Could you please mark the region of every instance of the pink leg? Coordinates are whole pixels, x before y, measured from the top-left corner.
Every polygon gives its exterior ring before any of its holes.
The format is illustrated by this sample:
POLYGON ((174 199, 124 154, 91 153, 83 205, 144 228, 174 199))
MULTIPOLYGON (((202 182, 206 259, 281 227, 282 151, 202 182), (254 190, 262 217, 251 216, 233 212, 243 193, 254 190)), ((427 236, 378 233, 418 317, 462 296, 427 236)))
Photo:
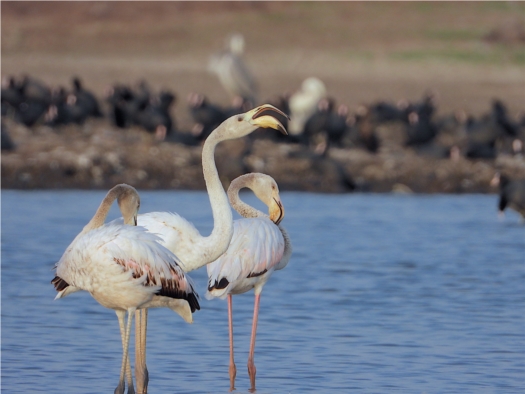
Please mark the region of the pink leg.
POLYGON ((250 344, 250 348, 248 360, 248 369, 251 385, 250 392, 255 392, 255 382, 256 368, 254 362, 254 352, 255 346, 256 334, 258 319, 258 314, 260 299, 260 294, 255 295, 254 312, 253 317, 251 339, 250 344))
POLYGON ((232 304, 232 296, 230 293, 228 296, 228 316, 229 330, 230 352, 230 362, 229 366, 230 386, 230 391, 236 390, 234 386, 236 375, 236 368, 234 360, 234 356, 233 333, 233 327, 232 304))

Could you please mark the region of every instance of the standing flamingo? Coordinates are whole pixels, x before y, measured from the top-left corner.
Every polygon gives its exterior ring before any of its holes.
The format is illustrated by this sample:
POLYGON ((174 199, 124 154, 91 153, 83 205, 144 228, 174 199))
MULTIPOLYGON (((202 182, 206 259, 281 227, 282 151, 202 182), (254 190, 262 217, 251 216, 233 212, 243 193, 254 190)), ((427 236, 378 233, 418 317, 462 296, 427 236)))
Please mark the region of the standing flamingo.
POLYGON ((256 370, 254 362, 254 353, 260 296, 264 285, 275 270, 280 270, 288 264, 292 251, 291 242, 286 232, 279 224, 284 216, 284 209, 280 200, 278 187, 274 179, 267 175, 258 173, 254 173, 241 176, 233 180, 227 192, 232 206, 243 218, 234 222, 234 234, 228 249, 220 258, 207 266, 208 278, 208 290, 205 298, 228 298, 228 308, 230 351, 230 363, 229 367, 230 383, 230 391, 235 390, 236 367, 234 361, 232 307, 232 295, 246 292, 253 288, 255 296, 254 308, 248 365, 248 369, 251 385, 251 392, 255 392, 255 380, 256 370), (239 190, 245 187, 249 188, 254 191, 255 195, 269 207, 269 216, 239 200, 239 190))
POLYGON ((168 307, 182 316, 185 321, 192 322, 192 312, 200 308, 197 297, 191 281, 180 267, 176 256, 158 242, 159 238, 140 227, 136 227, 140 199, 135 189, 127 184, 121 184, 112 188, 107 194, 93 217, 68 247, 56 266, 56 276, 51 282, 58 292, 56 299, 61 298, 73 292, 81 290, 87 291, 103 306, 115 310, 118 318, 123 346, 123 353, 119 384, 115 390, 115 394, 123 394, 125 387, 125 374, 128 374, 128 394, 135 393, 128 358, 128 348, 133 314, 137 309, 153 307, 168 307), (111 223, 103 225, 114 199, 117 199, 123 218, 123 224, 111 223), (126 310, 128 314, 126 326, 124 326, 126 310))
MULTIPOLYGON (((284 134, 288 134, 284 127, 273 115, 278 114, 288 118, 283 112, 267 103, 245 113, 232 116, 219 125, 207 138, 202 148, 202 164, 204 177, 213 215, 214 226, 210 235, 206 237, 201 235, 192 223, 176 213, 164 212, 154 212, 138 215, 138 225, 144 227, 152 233, 159 235, 162 239, 161 243, 180 258, 183 263, 182 267, 186 273, 197 269, 215 260, 226 251, 233 234, 233 218, 228 199, 219 177, 214 158, 215 147, 221 142, 246 136, 260 127, 277 129, 284 134)), ((136 372, 137 386, 140 393, 145 393, 147 389, 148 375, 145 358, 147 310, 137 310, 136 319, 136 372)))

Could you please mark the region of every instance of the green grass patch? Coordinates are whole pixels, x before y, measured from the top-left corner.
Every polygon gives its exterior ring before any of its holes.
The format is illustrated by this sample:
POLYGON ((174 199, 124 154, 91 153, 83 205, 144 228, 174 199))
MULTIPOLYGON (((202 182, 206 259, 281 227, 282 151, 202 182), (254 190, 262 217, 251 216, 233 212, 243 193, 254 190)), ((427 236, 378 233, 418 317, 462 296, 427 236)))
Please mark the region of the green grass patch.
POLYGON ((426 13, 430 12, 434 12, 436 8, 436 4, 431 3, 433 2, 422 1, 418 1, 416 2, 410 3, 410 6, 414 9, 420 12, 426 13))
POLYGON ((267 13, 262 13, 261 16, 264 20, 271 22, 278 22, 280 23, 289 21, 289 16, 284 13, 280 12, 269 12, 267 13))
POLYGON ((352 60, 368 62, 372 62, 373 61, 375 57, 374 53, 367 51, 363 51, 348 50, 345 54, 347 58, 352 60))
POLYGON ((515 52, 512 56, 513 63, 517 64, 518 65, 524 65, 525 67, 525 49, 521 49, 521 50, 515 52))
POLYGON ((518 1, 482 1, 477 4, 481 10, 488 11, 504 11, 508 12, 517 13, 517 15, 525 15, 525 3, 518 1))
POLYGON ((480 50, 440 49, 433 50, 425 49, 420 49, 395 52, 389 55, 391 59, 403 61, 448 61, 461 63, 478 64, 504 64, 525 65, 525 49, 521 48, 516 48, 512 49, 500 47, 496 47, 485 51, 480 50))

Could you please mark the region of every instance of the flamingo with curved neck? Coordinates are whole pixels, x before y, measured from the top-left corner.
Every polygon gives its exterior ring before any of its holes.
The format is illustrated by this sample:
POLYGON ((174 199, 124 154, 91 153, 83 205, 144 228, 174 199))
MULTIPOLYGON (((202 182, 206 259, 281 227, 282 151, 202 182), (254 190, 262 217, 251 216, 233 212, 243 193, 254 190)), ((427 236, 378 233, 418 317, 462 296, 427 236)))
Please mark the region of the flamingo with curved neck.
POLYGON ((141 308, 158 307, 168 307, 178 313, 188 322, 192 321, 192 312, 200 308, 191 282, 177 263, 177 257, 159 243, 159 238, 136 225, 140 199, 135 189, 128 185, 122 184, 114 187, 108 192, 93 217, 68 247, 55 267, 56 277, 51 281, 58 293, 55 299, 62 298, 75 291, 86 290, 103 306, 115 310, 119 321, 123 350, 120 378, 115 394, 123 394, 125 386, 125 374, 128 378, 128 394, 134 393, 131 370, 128 360, 128 349, 133 312, 141 308), (111 205, 117 199, 122 215, 124 224, 112 223, 104 224, 111 205), (127 324, 123 323, 128 312, 127 324))
POLYGON ((154 212, 138 215, 138 225, 146 228, 151 232, 159 235, 163 240, 163 245, 177 255, 182 262, 184 270, 188 272, 199 268, 215 260, 227 249, 233 233, 233 219, 228 199, 219 177, 214 158, 215 147, 222 141, 240 138, 249 134, 259 128, 272 128, 286 134, 285 128, 274 115, 278 114, 287 117, 284 113, 271 105, 265 104, 243 114, 235 115, 226 120, 210 134, 203 145, 202 156, 202 163, 203 173, 212 211, 214 224, 213 230, 209 236, 202 236, 191 223, 176 213, 164 212, 154 212))
MULTIPOLYGON (((214 226, 210 235, 206 237, 201 235, 194 225, 176 213, 164 212, 154 212, 138 215, 138 225, 143 227, 162 238, 162 244, 176 255, 181 260, 184 271, 188 272, 199 268, 215 260, 226 251, 233 235, 233 218, 227 195, 221 183, 215 163, 214 154, 216 146, 223 141, 235 139, 246 136, 259 128, 271 128, 287 134, 286 129, 275 116, 280 115, 288 118, 282 111, 268 104, 264 104, 245 113, 232 116, 227 119, 210 134, 203 145, 202 154, 202 165, 204 178, 212 210, 214 226)), ((147 370, 145 360, 145 354, 147 311, 137 311, 136 322, 137 333, 136 338, 136 366, 137 386, 140 392, 145 392, 147 385, 147 370)))
POLYGON ((255 380, 256 370, 254 362, 254 353, 260 296, 263 287, 274 271, 284 268, 289 262, 292 251, 291 243, 287 233, 279 224, 284 217, 284 210, 279 195, 279 190, 275 181, 268 175, 256 173, 241 176, 232 181, 228 190, 228 195, 232 206, 243 218, 234 222, 234 233, 228 249, 220 258, 207 266, 208 278, 208 290, 205 298, 228 298, 228 314, 230 349, 230 362, 229 366, 230 384, 230 392, 235 389, 236 368, 234 360, 232 304, 232 295, 247 292, 253 288, 255 296, 254 310, 248 364, 248 369, 251 385, 250 391, 255 392, 255 380), (239 196, 239 191, 245 187, 251 189, 259 199, 268 206, 269 214, 267 215, 242 201, 239 196))

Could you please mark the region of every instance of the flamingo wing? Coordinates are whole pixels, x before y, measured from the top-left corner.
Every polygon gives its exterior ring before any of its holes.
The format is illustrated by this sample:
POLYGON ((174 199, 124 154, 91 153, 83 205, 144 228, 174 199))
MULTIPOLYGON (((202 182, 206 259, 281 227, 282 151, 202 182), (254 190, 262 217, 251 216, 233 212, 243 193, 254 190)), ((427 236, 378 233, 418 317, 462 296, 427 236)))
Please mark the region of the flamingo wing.
POLYGON ((207 266, 209 281, 209 290, 214 287, 223 288, 227 286, 231 288, 235 287, 236 282, 262 275, 276 266, 283 257, 284 249, 284 240, 281 231, 270 219, 262 218, 241 219, 234 222, 234 234, 227 251, 218 259, 207 266))
MULTIPOLYGON (((181 258, 179 264, 186 272, 185 261, 193 261, 199 258, 198 254, 202 252, 199 249, 194 247, 196 242, 202 238, 199 232, 192 223, 188 221, 176 213, 166 212, 152 212, 138 215, 138 226, 142 226, 152 233, 160 237, 158 242, 181 258)), ((111 222, 114 223, 123 224, 122 217, 111 222)))
POLYGON ((140 286, 148 289, 155 294, 175 298, 187 299, 193 309, 199 309, 196 293, 191 279, 184 273, 176 256, 159 243, 160 238, 141 227, 120 225, 116 223, 111 223, 76 238, 61 258, 56 267, 57 276, 52 281, 59 293, 56 298, 60 298, 72 292, 68 289, 69 285, 84 290, 92 292, 97 290, 97 280, 109 283, 127 283, 131 286, 140 286))

